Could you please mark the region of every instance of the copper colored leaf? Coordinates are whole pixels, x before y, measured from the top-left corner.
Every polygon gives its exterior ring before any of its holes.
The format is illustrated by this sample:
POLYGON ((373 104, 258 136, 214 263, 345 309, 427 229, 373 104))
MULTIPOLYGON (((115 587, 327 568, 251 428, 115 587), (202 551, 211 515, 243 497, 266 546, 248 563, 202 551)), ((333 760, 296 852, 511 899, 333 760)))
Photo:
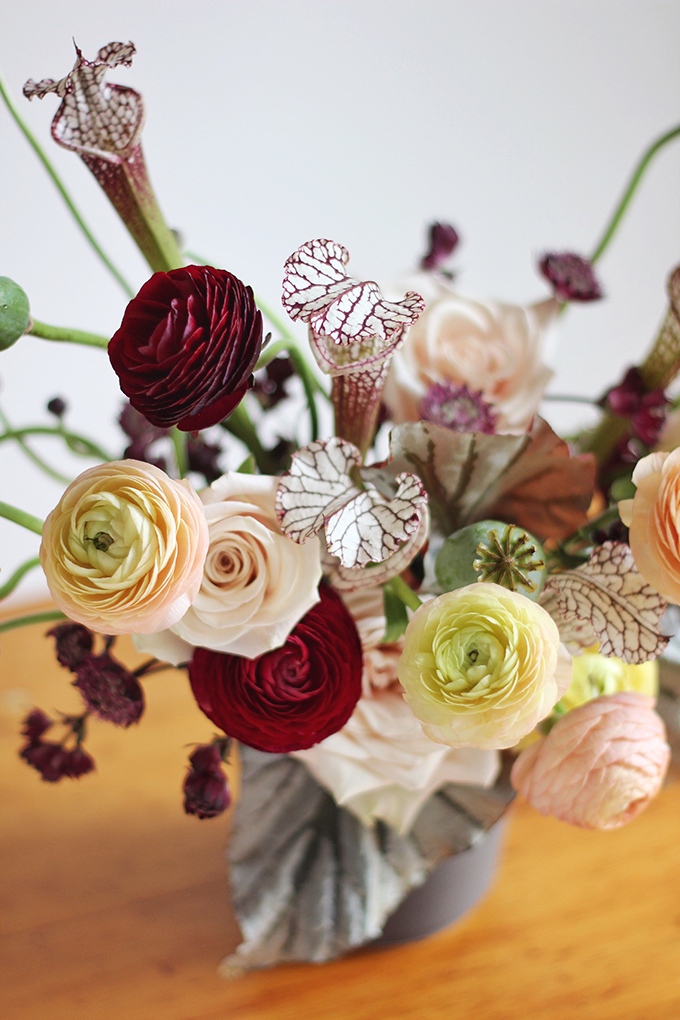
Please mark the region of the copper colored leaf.
POLYGON ((530 432, 519 436, 460 433, 426 422, 398 425, 391 434, 392 460, 387 471, 411 470, 422 479, 429 496, 432 517, 441 533, 447 535, 468 524, 484 519, 496 519, 518 525, 543 540, 550 538, 564 539, 584 523, 594 487, 595 463, 590 455, 571 456, 567 446, 542 419, 536 417, 530 432))
POLYGON ((660 632, 661 619, 667 607, 661 596, 645 582, 637 570, 629 547, 623 543, 606 542, 595 550, 588 563, 574 570, 554 575, 545 587, 545 596, 555 598, 559 615, 567 622, 574 620, 590 626, 600 643, 599 651, 604 655, 615 656, 629 663, 640 663, 659 657, 669 640, 660 632))

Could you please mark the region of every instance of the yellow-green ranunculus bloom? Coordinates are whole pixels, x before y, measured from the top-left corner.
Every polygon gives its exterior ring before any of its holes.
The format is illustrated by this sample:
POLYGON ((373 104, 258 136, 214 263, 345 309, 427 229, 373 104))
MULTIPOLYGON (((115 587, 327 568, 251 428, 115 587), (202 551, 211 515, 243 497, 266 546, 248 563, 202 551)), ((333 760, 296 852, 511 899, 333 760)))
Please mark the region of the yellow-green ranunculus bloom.
POLYGON ((479 582, 442 595, 419 608, 408 625, 403 653, 399 665, 399 677, 410 707, 431 739, 453 746, 500 748, 511 747, 548 715, 571 682, 571 658, 560 642, 557 626, 546 611, 526 597, 493 584, 479 582))

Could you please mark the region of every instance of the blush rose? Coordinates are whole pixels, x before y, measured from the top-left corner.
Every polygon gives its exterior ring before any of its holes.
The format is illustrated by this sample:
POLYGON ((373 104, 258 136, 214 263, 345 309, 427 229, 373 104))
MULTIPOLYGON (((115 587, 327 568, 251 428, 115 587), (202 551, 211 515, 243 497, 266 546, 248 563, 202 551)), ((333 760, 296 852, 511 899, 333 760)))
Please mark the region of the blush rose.
MULTIPOLYGON (((408 329, 404 343, 394 356, 382 398, 396 423, 419 420, 421 416, 421 402, 433 385, 466 386, 484 399, 498 416, 496 432, 521 432, 526 430, 537 410, 552 372, 542 361, 546 334, 559 309, 559 303, 553 299, 525 307, 496 302, 483 302, 470 299, 442 287, 415 324, 408 329)), ((412 285, 427 295, 429 290, 414 280, 412 285)))
POLYGON ((320 600, 300 621, 282 646, 253 660, 198 647, 188 668, 192 689, 201 710, 228 735, 256 749, 277 754, 309 747, 341 728, 352 713, 361 693, 362 664, 361 645, 354 621, 335 591, 324 584, 319 590, 320 600))
POLYGON ((67 488, 55 509, 48 515, 43 528, 40 560, 55 604, 71 619, 95 631, 107 634, 119 634, 142 630, 150 632, 171 626, 184 615, 199 590, 208 543, 208 528, 202 504, 188 482, 173 480, 156 466, 131 460, 101 464, 84 472, 67 488))
POLYGON ((209 531, 209 544, 200 590, 184 617, 168 631, 151 635, 135 635, 137 647, 175 665, 188 660, 195 646, 252 658, 282 645, 295 625, 319 599, 318 586, 322 576, 319 539, 313 537, 301 546, 282 534, 276 514, 275 499, 278 478, 228 472, 199 494, 204 505, 209 531))

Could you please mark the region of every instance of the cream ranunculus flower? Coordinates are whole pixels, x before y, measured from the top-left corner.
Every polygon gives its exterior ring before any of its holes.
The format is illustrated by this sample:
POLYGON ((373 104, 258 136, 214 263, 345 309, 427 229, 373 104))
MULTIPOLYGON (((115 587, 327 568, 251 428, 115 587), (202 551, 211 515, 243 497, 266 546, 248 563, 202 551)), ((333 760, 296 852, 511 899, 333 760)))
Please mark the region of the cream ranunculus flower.
POLYGON ((497 749, 511 747, 547 716, 571 683, 572 659, 560 641, 557 627, 548 613, 530 599, 493 584, 479 582, 444 594, 419 608, 408 625, 403 653, 399 665, 399 675, 407 700, 429 738, 453 746, 468 746, 497 749))
POLYGON ((647 583, 673 604, 680 604, 680 447, 671 453, 655 452, 640 460, 633 471, 632 480, 637 487, 634 498, 619 502, 619 512, 622 520, 629 528, 629 544, 638 570, 647 583))
POLYGON ((319 540, 313 537, 301 546, 282 534, 275 511, 275 495, 279 478, 228 472, 200 493, 209 527, 209 546, 200 590, 186 614, 165 633, 150 635, 137 633, 135 643, 139 649, 175 664, 191 659, 193 647, 198 647, 253 658, 282 645, 298 621, 319 601, 318 586, 322 575, 319 540))
MULTIPOLYGON (((500 432, 522 432, 527 428, 537 410, 552 372, 542 361, 546 334, 559 309, 559 303, 552 298, 528 307, 492 302, 485 303, 468 298, 442 287, 415 324, 409 328, 403 346, 394 355, 382 398, 396 423, 421 419, 420 403, 433 384, 467 385, 470 390, 480 393, 499 416, 496 430, 500 432)), ((413 287, 428 298, 428 289, 413 279, 413 287)))
POLYGON ((100 633, 119 634, 137 630, 158 631, 173 624, 184 615, 198 591, 208 544, 208 529, 201 502, 187 481, 175 481, 155 466, 133 460, 106 463, 85 471, 67 488, 56 508, 48 515, 43 529, 40 559, 54 602, 68 617, 100 633))
POLYGON ((491 786, 497 776, 500 765, 498 752, 473 748, 450 748, 429 739, 404 699, 397 675, 397 666, 403 646, 403 638, 392 644, 382 644, 385 626, 382 604, 382 590, 373 588, 345 594, 343 598, 354 617, 361 639, 364 658, 364 693, 350 719, 342 729, 311 748, 292 754, 306 765, 320 784, 330 790, 336 801, 369 825, 380 819, 402 834, 409 831, 426 800, 446 782, 491 786))

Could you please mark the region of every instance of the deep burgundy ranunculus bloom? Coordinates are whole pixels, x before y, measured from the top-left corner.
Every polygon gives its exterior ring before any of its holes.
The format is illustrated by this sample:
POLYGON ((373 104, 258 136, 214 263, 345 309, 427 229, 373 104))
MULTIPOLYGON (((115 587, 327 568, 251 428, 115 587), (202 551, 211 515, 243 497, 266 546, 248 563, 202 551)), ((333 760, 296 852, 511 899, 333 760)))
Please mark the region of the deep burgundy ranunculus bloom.
POLYGON ((131 404, 154 425, 161 427, 177 426, 184 431, 194 432, 217 424, 231 413, 244 396, 262 347, 262 317, 255 304, 252 290, 227 271, 205 266, 189 266, 169 272, 154 274, 128 305, 121 324, 108 345, 110 361, 131 404))
POLYGON ((319 601, 298 623, 283 646, 252 659, 200 648, 195 651, 189 671, 193 692, 202 711, 228 735, 258 750, 279 753, 308 748, 340 729, 350 717, 361 694, 362 648, 354 620, 335 591, 322 583, 319 601))

